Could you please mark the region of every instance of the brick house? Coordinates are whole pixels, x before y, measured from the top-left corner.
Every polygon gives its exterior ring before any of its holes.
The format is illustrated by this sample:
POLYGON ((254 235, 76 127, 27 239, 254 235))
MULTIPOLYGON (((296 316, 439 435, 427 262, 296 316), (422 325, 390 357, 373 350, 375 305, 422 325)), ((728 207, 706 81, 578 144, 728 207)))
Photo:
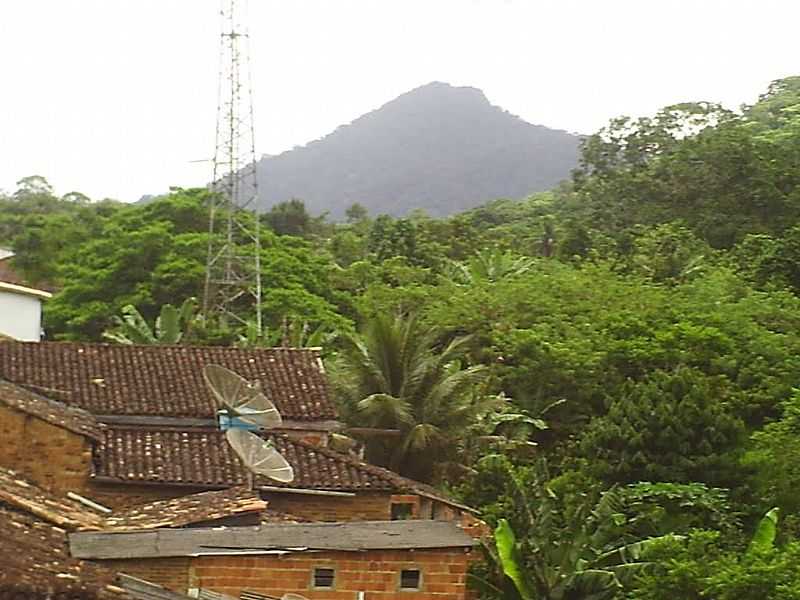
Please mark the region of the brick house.
POLYGON ((243 592, 280 596, 288 592, 300 593, 311 599, 375 597, 383 600, 417 598, 441 600, 462 600, 465 596, 467 566, 475 541, 453 522, 419 520, 334 523, 300 523, 266 508, 267 503, 251 490, 240 488, 200 493, 109 512, 99 509, 83 498, 52 494, 20 478, 18 474, 0 467, 0 599, 5 591, 27 593, 59 590, 65 597, 108 598, 177 598, 200 589, 237 596, 243 592))
POLYGON ((418 598, 441 600, 460 600, 466 596, 466 577, 469 555, 475 541, 453 523, 444 521, 405 520, 399 521, 293 524, 264 524, 258 527, 163 529, 146 532, 79 532, 70 535, 70 547, 74 557, 102 562, 108 568, 149 578, 175 590, 208 590, 238 596, 244 592, 278 597, 288 592, 299 593, 312 600, 369 598, 379 600, 418 598))
POLYGON ((180 346, 147 346, 49 342, 39 343, 0 342, 0 387, 0 431, 5 439, 17 441, 0 450, 0 465, 19 470, 36 483, 55 490, 82 492, 114 508, 244 484, 248 475, 216 426, 215 405, 201 375, 204 364, 217 363, 259 382, 284 417, 284 428, 264 434, 295 468, 296 479, 289 485, 256 478, 255 485, 272 508, 314 521, 387 520, 394 518, 469 519, 470 510, 431 488, 327 447, 328 435, 340 425, 318 352, 306 349, 250 349, 180 346), (47 461, 29 458, 44 455, 47 461))
POLYGON ((140 555, 134 543, 127 559, 96 555, 110 571, 127 573, 138 586, 161 585, 181 594, 201 588, 236 594, 246 591, 275 595, 294 590, 314 600, 325 598, 364 600, 360 592, 385 598, 464 599, 465 574, 473 541, 483 530, 469 509, 427 486, 328 447, 329 434, 340 426, 317 351, 301 349, 252 349, 59 343, 0 342, 0 467, 10 468, 58 498, 71 493, 90 499, 112 513, 91 524, 71 527, 71 531, 94 529, 97 536, 122 536, 122 532, 150 530, 156 535, 190 535, 180 529, 165 534, 164 528, 191 528, 194 537, 211 527, 225 526, 227 549, 248 531, 259 528, 258 550, 232 552, 186 552, 176 555, 140 555), (284 416, 284 428, 264 433, 295 469, 295 480, 286 485, 256 477, 252 491, 241 489, 248 475, 216 426, 215 405, 201 376, 203 365, 221 364, 260 384, 284 416), (350 539, 361 540, 363 546, 319 545, 322 532, 345 531, 350 539), (279 548, 270 545, 279 532, 285 541, 279 548))

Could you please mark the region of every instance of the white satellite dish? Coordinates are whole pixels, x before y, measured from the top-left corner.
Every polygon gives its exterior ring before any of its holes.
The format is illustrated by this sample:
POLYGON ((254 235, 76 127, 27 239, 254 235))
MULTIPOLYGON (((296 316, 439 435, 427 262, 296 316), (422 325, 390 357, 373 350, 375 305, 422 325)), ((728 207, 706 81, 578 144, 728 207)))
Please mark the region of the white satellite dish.
POLYGON ((253 473, 265 476, 283 483, 290 483, 294 478, 293 468, 280 453, 259 436, 244 429, 232 428, 225 432, 226 439, 248 469, 253 473))
POLYGON ((206 366, 203 371, 204 378, 212 394, 217 401, 219 412, 232 421, 238 419, 248 424, 268 429, 281 426, 282 420, 280 413, 274 405, 263 393, 259 384, 253 384, 229 369, 218 365, 211 364, 206 366))
POLYGON ((205 367, 203 371, 204 378, 219 407, 218 412, 218 423, 231 447, 243 463, 249 473, 248 480, 252 488, 253 475, 258 474, 283 483, 288 483, 294 480, 293 468, 273 446, 253 431, 262 428, 272 428, 282 425, 280 413, 273 404, 263 393, 258 385, 254 385, 234 372, 221 366, 212 364, 205 367))

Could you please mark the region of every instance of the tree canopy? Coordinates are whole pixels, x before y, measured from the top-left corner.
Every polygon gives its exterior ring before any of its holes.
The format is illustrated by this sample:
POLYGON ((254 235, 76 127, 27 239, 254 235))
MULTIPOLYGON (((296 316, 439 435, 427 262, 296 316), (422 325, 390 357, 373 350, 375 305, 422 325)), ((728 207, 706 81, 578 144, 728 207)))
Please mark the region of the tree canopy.
MULTIPOLYGON (((261 216, 266 334, 259 336, 246 326, 224 330, 212 323, 192 322, 190 335, 169 338, 181 343, 321 343, 348 429, 359 431, 367 459, 445 487, 475 507, 498 533, 503 554, 516 557, 519 584, 530 597, 637 599, 686 598, 788 599, 798 596, 800 437, 800 77, 775 81, 753 104, 734 112, 704 101, 670 106, 649 117, 619 117, 583 142, 580 168, 558 188, 518 201, 500 199, 443 219, 417 212, 402 218, 370 214, 354 203, 341 224, 309 218, 302 201, 290 200, 261 216), (768 514, 781 516, 770 544, 751 544, 753 533, 768 514), (524 502, 513 489, 530 491, 524 502)), ((57 290, 44 313, 49 339, 101 340, 103 334, 152 342, 180 332, 163 308, 201 295, 208 240, 206 190, 177 190, 144 206, 94 201, 74 191, 59 198, 41 176, 22 179, 14 192, 0 197, 0 240, 16 252, 12 265, 28 280, 57 290)), ((481 594, 488 600, 506 592, 508 570, 486 568, 481 594)))

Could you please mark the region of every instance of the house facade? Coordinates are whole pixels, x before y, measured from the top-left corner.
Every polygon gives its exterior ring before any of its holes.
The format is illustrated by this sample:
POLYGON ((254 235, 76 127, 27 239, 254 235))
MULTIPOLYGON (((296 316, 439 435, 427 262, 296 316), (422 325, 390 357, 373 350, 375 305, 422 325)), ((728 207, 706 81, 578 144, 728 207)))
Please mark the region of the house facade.
POLYGON ((244 593, 275 597, 288 593, 300 594, 311 600, 354 600, 367 597, 378 600, 414 599, 459 600, 465 598, 468 561, 475 541, 452 522, 409 520, 324 524, 263 524, 258 527, 163 529, 146 532, 80 532, 69 535, 72 556, 98 562, 107 568, 144 577, 174 590, 186 590, 191 594, 209 590, 238 597, 244 593))
POLYGON ((39 341, 42 336, 42 303, 53 295, 50 292, 28 286, 11 268, 10 263, 13 253, 0 249, 0 335, 23 341, 39 341))
POLYGON ((45 291, 0 281, 0 334, 22 341, 39 341, 42 336, 42 302, 51 297, 50 293, 45 291))

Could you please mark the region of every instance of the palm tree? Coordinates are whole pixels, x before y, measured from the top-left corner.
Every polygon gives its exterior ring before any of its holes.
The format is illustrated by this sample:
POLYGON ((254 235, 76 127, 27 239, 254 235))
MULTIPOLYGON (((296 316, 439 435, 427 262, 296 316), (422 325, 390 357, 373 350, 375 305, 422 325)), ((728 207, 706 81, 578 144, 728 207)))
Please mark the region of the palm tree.
POLYGON ((160 313, 153 327, 149 324, 134 305, 127 305, 122 308, 122 316, 115 316, 111 319, 115 327, 103 332, 103 337, 115 342, 125 344, 177 344, 186 339, 197 319, 196 313, 198 305, 196 298, 187 298, 179 308, 167 303, 161 307, 160 313))
POLYGON ((343 349, 333 376, 343 418, 352 427, 377 429, 378 436, 370 436, 366 443, 367 457, 370 461, 423 481, 434 479, 438 468, 457 459, 459 439, 474 421, 497 405, 497 398, 485 393, 482 385, 488 372, 484 366, 464 367, 461 362, 467 352, 470 337, 459 337, 447 343, 440 343, 442 336, 438 329, 422 327, 414 316, 380 315, 369 321, 361 333, 343 336, 343 349))
POLYGON ((479 281, 487 281, 493 283, 505 278, 524 274, 531 270, 535 264, 535 260, 530 257, 515 254, 507 251, 502 252, 496 248, 482 249, 464 261, 452 261, 446 265, 446 276, 456 283, 466 285, 473 284, 479 281))

